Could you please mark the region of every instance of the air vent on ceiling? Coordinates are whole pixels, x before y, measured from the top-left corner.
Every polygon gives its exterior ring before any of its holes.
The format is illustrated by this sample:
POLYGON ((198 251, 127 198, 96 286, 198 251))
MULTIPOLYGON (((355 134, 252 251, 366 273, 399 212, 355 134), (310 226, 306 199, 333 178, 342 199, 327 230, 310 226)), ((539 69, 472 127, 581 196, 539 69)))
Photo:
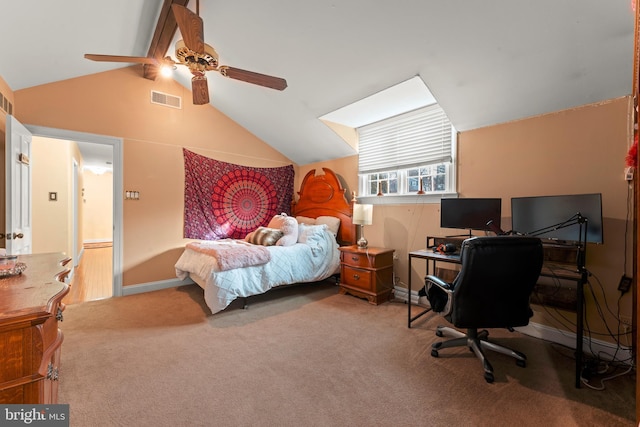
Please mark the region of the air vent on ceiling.
POLYGON ((181 109, 181 97, 160 92, 151 90, 151 103, 155 104, 162 105, 174 108, 181 109))

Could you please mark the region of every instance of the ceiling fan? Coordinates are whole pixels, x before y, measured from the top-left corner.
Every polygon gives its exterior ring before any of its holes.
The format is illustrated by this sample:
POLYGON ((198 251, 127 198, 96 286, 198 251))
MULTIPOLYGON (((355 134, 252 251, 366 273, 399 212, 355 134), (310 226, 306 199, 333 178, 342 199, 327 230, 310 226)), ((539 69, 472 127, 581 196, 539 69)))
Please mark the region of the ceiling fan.
POLYGON ((209 96, 206 71, 217 71, 223 76, 250 83, 278 90, 283 90, 288 86, 285 79, 280 78, 219 64, 218 55, 214 48, 204 42, 203 33, 203 21, 199 14, 199 1, 196 6, 196 13, 179 4, 172 4, 171 7, 183 39, 176 42, 176 50, 175 54, 177 61, 168 56, 161 59, 145 57, 91 54, 85 54, 84 58, 95 61, 139 63, 153 65, 158 67, 167 66, 186 65, 192 74, 192 86, 193 102, 196 106, 209 103, 209 96))

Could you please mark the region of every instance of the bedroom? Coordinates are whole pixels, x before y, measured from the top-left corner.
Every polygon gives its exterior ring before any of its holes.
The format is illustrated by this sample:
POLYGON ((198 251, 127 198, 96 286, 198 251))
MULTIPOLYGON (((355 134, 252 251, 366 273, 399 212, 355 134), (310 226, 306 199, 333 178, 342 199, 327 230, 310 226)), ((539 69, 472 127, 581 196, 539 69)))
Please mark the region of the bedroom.
MULTIPOLYGON (((145 289, 172 285, 175 275, 173 265, 183 249, 185 241, 182 237, 183 191, 182 146, 223 161, 251 166, 270 167, 292 164, 291 160, 213 107, 198 108, 185 101, 182 111, 149 105, 147 98, 151 89, 174 94, 190 100, 190 91, 176 82, 141 80, 139 67, 129 67, 14 91, 2 81, 0 91, 9 94, 15 106, 15 115, 24 123, 90 133, 123 137, 124 165, 123 175, 125 187, 138 189, 143 196, 139 202, 123 202, 123 247, 122 288, 141 286, 145 289)), ((605 285, 610 299, 615 300, 625 252, 623 246, 628 188, 623 178, 624 158, 628 148, 628 113, 629 99, 627 95, 566 110, 555 110, 517 121, 461 132, 458 144, 458 192, 465 197, 501 197, 506 200, 519 195, 564 194, 596 191, 606 194, 604 209, 606 236, 604 245, 592 248, 591 255, 599 261, 593 270, 605 285)), ((406 253, 423 247, 425 235, 440 234, 438 205, 383 205, 374 208, 374 225, 366 227, 370 245, 394 248, 399 258, 395 267, 402 282, 406 284, 406 253)), ((294 166, 296 171, 295 189, 299 188, 301 178, 311 169, 329 167, 345 179, 349 189, 357 189, 357 155, 294 166)), ((633 307, 630 292, 622 298, 622 315, 633 316, 633 307)), ((554 321, 537 312, 535 321, 552 326, 554 321)), ((587 310, 594 324, 600 322, 592 305, 587 310)), ((422 273, 416 270, 414 284, 422 273)))

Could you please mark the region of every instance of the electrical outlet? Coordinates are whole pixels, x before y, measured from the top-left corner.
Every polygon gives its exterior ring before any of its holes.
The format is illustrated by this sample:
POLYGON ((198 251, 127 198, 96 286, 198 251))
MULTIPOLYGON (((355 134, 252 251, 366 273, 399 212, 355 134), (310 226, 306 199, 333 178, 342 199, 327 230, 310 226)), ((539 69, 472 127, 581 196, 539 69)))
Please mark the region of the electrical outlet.
POLYGON ((625 168, 625 180, 628 181, 633 181, 634 175, 634 168, 632 167, 629 167, 625 168))

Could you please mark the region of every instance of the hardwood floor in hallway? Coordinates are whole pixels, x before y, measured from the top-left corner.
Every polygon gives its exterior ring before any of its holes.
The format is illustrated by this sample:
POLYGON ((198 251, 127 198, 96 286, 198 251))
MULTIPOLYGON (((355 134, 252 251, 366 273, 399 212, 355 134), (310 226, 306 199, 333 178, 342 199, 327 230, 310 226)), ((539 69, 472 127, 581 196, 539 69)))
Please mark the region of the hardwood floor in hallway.
POLYGON ((70 291, 63 300, 64 303, 69 305, 89 301, 112 297, 113 268, 112 270, 112 246, 110 242, 101 244, 89 244, 85 245, 83 254, 80 263, 73 276, 70 287, 70 291))

